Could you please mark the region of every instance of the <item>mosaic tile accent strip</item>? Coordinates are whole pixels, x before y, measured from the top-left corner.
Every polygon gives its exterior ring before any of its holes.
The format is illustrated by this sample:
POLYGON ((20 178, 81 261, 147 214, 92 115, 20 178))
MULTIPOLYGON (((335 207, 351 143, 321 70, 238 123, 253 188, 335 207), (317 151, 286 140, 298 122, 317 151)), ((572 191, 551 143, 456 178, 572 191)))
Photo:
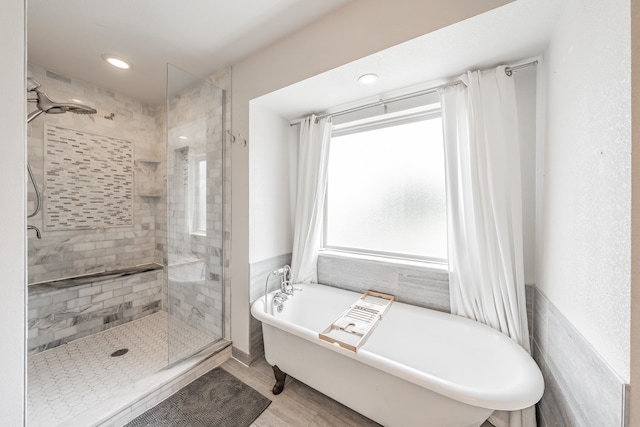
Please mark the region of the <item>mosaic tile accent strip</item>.
POLYGON ((46 230, 62 230, 129 226, 133 224, 133 143, 126 140, 97 135, 47 124, 45 128, 45 207, 44 222, 46 230))

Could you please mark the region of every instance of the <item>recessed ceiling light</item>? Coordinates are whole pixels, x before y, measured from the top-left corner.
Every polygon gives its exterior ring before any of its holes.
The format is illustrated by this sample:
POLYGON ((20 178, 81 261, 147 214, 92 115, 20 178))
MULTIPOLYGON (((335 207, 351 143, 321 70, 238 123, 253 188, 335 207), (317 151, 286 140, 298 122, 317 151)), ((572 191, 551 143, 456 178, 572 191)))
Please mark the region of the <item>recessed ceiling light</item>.
POLYGON ((358 79, 359 82, 366 85, 374 83, 378 78, 377 74, 369 73, 361 76, 358 79))
POLYGON ((103 54, 102 57, 104 60, 113 66, 122 69, 127 70, 125 69, 130 69, 131 67, 128 63, 121 59, 109 54, 103 54))
POLYGON ((186 140, 189 138, 186 136, 182 135, 177 137, 182 140, 186 140))

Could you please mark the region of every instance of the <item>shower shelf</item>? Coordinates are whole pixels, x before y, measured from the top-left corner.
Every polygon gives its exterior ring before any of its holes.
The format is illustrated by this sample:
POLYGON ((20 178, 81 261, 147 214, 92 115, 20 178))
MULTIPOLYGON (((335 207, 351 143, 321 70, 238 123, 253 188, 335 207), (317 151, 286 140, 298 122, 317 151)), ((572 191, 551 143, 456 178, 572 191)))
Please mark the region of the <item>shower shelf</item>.
POLYGON ((30 296, 43 293, 64 289, 93 284, 103 281, 116 279, 133 275, 145 273, 165 269, 162 265, 155 263, 150 263, 136 266, 105 271, 92 273, 65 278, 35 283, 28 285, 28 293, 30 296))
POLYGON ((164 196, 164 190, 161 188, 151 187, 149 188, 140 188, 136 190, 136 196, 143 197, 160 197, 164 196))
POLYGON ((153 158, 137 158, 136 161, 140 163, 154 164, 158 164, 162 162, 162 160, 153 158))
POLYGON ((147 184, 136 189, 135 194, 140 197, 157 198, 164 196, 164 189, 155 185, 149 185, 147 184))

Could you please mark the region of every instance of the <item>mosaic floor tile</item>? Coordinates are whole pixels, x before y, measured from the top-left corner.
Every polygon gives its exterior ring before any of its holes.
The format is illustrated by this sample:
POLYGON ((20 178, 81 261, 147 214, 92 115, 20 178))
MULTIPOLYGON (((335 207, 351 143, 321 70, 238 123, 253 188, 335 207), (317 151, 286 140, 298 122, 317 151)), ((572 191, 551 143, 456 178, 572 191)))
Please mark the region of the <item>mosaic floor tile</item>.
POLYGON ((154 314, 28 357, 27 387, 28 391, 28 423, 29 427, 54 426, 93 407, 98 403, 118 394, 123 387, 130 385, 166 367, 169 355, 172 362, 186 357, 210 343, 212 338, 169 316, 163 311, 154 314), (112 358, 111 354, 120 349, 129 349, 124 355, 112 358), (170 347, 167 339, 170 334, 172 338, 170 347))

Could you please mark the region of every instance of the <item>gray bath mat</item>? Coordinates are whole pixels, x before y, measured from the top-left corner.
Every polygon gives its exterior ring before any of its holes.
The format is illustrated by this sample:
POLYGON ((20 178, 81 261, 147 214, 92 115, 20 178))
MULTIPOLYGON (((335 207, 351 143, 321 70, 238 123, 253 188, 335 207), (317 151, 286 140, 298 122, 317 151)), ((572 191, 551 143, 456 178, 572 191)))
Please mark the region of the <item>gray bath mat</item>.
POLYGON ((216 368, 193 382, 156 406, 131 421, 124 427, 248 427, 271 404, 270 400, 226 371, 220 368, 216 368))

